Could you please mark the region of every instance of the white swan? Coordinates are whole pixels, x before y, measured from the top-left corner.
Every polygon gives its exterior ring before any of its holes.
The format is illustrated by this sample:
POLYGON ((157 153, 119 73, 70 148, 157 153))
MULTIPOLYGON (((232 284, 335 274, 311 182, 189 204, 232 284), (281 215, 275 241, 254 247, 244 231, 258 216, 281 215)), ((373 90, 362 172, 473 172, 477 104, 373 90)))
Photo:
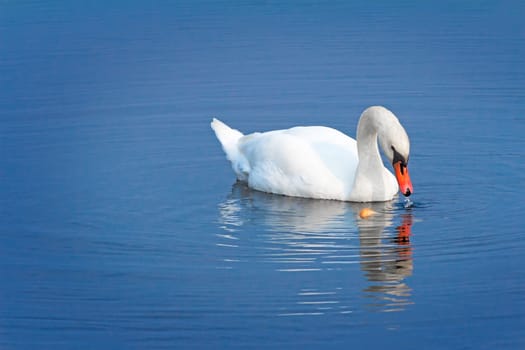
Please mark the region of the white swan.
POLYGON ((384 107, 374 106, 366 109, 361 115, 357 129, 357 141, 334 129, 322 126, 296 127, 290 129, 245 135, 214 118, 211 125, 239 180, 246 181, 251 188, 265 192, 300 197, 360 202, 384 201, 391 200, 399 190, 408 197, 413 191, 407 167, 410 145, 407 134, 395 115, 384 107), (378 139, 384 153, 395 169, 395 176, 384 167, 378 148, 378 139))

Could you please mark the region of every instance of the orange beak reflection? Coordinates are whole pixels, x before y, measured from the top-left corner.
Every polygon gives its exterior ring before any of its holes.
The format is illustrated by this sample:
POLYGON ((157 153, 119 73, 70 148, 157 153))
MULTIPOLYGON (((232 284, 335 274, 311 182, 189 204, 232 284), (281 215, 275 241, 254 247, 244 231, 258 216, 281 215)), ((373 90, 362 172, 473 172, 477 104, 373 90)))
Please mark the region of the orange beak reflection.
POLYGON ((399 185, 400 190, 403 195, 407 197, 413 193, 413 189, 406 164, 403 162, 399 161, 393 164, 395 172, 395 176, 399 185))

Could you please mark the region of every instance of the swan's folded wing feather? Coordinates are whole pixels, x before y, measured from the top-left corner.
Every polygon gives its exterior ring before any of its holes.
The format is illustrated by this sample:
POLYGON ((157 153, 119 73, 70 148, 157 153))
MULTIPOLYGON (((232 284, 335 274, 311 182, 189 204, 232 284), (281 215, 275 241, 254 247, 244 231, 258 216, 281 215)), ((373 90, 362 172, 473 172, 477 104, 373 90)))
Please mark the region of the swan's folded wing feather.
POLYGON ((248 178, 249 186, 262 191, 295 196, 344 200, 353 185, 353 177, 358 163, 356 146, 354 140, 335 130, 323 127, 301 127, 287 130, 281 130, 264 133, 257 133, 245 136, 239 140, 239 149, 242 154, 249 164, 250 172, 248 178))

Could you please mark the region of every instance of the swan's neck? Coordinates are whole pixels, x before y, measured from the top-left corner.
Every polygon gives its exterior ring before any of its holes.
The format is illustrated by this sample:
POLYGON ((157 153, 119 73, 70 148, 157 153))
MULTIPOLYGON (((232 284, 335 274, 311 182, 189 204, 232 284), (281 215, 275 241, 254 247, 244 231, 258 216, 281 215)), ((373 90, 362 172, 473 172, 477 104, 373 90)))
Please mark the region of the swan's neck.
POLYGON ((384 167, 379 151, 378 144, 378 132, 382 126, 379 119, 374 115, 364 115, 359 122, 357 132, 357 144, 359 160, 357 175, 360 172, 365 172, 371 174, 380 172, 384 167))
POLYGON ((373 201, 389 199, 389 190, 387 190, 387 181, 388 173, 383 164, 378 145, 378 137, 380 139, 385 127, 380 117, 375 113, 364 113, 360 119, 357 130, 357 142, 358 156, 359 160, 350 196, 350 200, 359 201, 373 201))

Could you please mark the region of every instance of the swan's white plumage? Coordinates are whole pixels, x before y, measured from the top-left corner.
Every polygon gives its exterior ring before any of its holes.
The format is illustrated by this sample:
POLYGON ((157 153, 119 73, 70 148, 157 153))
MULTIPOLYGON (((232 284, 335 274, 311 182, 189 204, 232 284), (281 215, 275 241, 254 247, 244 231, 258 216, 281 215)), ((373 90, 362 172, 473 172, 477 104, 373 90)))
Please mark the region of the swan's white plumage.
POLYGON ((228 160, 231 162, 233 169, 239 180, 244 181, 248 180, 248 176, 250 171, 249 162, 239 149, 239 140, 245 136, 242 133, 235 129, 233 129, 217 119, 213 118, 211 126, 220 142, 228 160))
MULTIPOLYGON (((246 181, 251 188, 266 192, 301 197, 350 201, 382 201, 392 199, 399 189, 395 178, 383 165, 377 147, 377 127, 381 124, 387 123, 383 128, 388 128, 397 123, 404 133, 404 130, 391 112, 382 107, 371 107, 363 113, 360 123, 364 123, 361 132, 363 141, 359 151, 355 140, 334 129, 322 126, 296 127, 290 129, 250 134, 245 136, 237 130, 231 128, 217 119, 213 119, 211 126, 220 142, 239 180, 246 181), (368 163, 359 165, 359 152, 368 163), (366 151, 362 146, 371 148, 366 151), (367 115, 371 120, 366 122, 367 115)), ((397 130, 387 130, 391 133, 397 130)))

